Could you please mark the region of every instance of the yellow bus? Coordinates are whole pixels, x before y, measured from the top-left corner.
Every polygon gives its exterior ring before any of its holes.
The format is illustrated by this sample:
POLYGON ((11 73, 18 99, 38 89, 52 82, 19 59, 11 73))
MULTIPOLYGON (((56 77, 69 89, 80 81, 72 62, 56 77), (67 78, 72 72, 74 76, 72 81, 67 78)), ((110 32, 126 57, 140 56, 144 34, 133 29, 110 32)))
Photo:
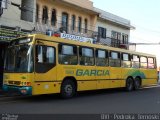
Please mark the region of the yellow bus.
POLYGON ((62 97, 67 98, 73 97, 78 91, 96 90, 101 89, 115 88, 119 88, 123 87, 128 91, 136 90, 142 87, 146 86, 157 85, 157 80, 156 57, 153 55, 136 52, 117 48, 110 47, 102 45, 87 43, 64 39, 56 37, 50 37, 45 35, 37 34, 33 34, 35 35, 30 35, 16 39, 11 42, 6 55, 5 64, 5 68, 3 84, 3 91, 10 91, 14 90, 19 92, 25 95, 36 95, 47 94, 60 93, 62 97))

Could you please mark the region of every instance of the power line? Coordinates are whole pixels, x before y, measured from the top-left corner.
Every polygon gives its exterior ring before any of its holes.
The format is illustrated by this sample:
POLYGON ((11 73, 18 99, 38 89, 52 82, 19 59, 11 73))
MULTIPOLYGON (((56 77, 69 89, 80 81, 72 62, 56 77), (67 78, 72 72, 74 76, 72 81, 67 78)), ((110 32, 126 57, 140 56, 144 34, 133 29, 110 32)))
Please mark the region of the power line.
POLYGON ((160 43, 129 43, 129 45, 160 45, 160 43))

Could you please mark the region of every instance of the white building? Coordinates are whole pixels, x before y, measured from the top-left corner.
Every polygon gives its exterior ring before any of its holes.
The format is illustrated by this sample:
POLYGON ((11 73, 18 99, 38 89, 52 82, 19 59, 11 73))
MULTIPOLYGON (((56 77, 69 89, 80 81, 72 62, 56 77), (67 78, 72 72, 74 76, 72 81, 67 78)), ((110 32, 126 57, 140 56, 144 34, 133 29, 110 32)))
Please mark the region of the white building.
POLYGON ((135 29, 131 24, 129 20, 123 18, 118 16, 102 10, 97 8, 94 8, 95 11, 100 13, 97 22, 96 27, 96 31, 98 31, 98 42, 114 47, 120 47, 128 49, 127 45, 125 45, 129 43, 130 34, 130 30, 135 29))

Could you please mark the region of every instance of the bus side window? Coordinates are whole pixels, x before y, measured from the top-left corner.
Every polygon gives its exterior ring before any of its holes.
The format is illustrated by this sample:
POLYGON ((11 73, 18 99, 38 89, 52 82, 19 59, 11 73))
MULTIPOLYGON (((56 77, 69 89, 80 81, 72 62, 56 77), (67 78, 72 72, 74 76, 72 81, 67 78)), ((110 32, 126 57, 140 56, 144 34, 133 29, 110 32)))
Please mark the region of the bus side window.
POLYGON ((148 68, 150 69, 154 69, 155 67, 154 58, 148 58, 148 68))
POLYGON ((96 51, 96 65, 99 66, 108 66, 108 51, 104 50, 98 49, 96 51))
POLYGON ((109 64, 111 67, 121 67, 120 60, 120 53, 118 52, 110 51, 110 55, 109 64))
POLYGON ((59 62, 60 64, 69 65, 77 65, 78 63, 77 48, 78 47, 70 45, 67 45, 63 44, 65 45, 59 44, 59 56, 58 54, 59 58, 59 62))
POLYGON ((79 49, 80 63, 80 65, 91 66, 95 65, 94 64, 94 49, 93 48, 81 47, 79 49))
POLYGON ((147 69, 147 65, 148 67, 147 62, 147 57, 141 56, 140 59, 140 67, 143 68, 147 69))
POLYGON ((121 66, 125 68, 130 68, 131 67, 130 54, 126 53, 122 53, 121 56, 122 61, 121 62, 121 66))
POLYGON ((132 55, 132 68, 139 68, 140 66, 140 61, 139 63, 140 59, 138 55, 132 55))
POLYGON ((55 48, 51 46, 37 45, 36 48, 36 57, 35 55, 36 59, 35 57, 36 61, 36 72, 39 73, 44 73, 48 71, 54 67, 56 63, 55 54, 55 48))

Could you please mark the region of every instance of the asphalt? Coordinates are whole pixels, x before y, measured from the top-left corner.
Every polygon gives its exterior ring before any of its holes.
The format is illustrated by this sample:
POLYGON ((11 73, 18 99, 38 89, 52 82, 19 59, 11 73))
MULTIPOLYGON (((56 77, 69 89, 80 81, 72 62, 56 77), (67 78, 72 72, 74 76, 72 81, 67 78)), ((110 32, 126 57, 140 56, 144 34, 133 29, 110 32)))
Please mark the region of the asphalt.
POLYGON ((60 98, 59 95, 46 95, 38 96, 23 98, 12 98, 9 100, 0 100, 0 113, 4 113, 25 114, 91 114, 112 113, 159 113, 160 109, 160 86, 156 87, 143 89, 136 91, 131 92, 127 92, 122 89, 103 90, 97 91, 92 91, 79 93, 75 98, 65 100, 60 98))

